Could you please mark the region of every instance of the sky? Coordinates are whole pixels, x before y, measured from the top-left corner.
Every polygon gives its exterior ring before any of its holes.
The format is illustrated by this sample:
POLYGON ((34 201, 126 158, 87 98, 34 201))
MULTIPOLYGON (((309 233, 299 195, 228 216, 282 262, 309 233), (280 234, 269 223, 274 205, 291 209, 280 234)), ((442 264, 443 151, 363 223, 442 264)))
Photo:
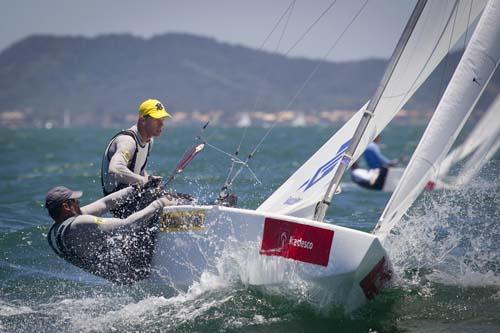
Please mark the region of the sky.
POLYGON ((354 60, 375 57, 389 58, 393 50, 416 1, 412 0, 226 0, 144 0, 140 1, 122 0, 1 0, 0 5, 0 52, 14 43, 32 34, 48 34, 60 36, 79 36, 94 37, 101 34, 126 33, 145 38, 169 32, 184 32, 214 38, 219 41, 284 54, 289 56, 334 61, 354 60), (361 11, 340 40, 339 37, 362 7, 361 11), (279 25, 267 41, 265 40, 279 21, 279 25), (318 23, 312 24, 324 13, 318 23), (300 39, 309 30, 305 37, 300 39))

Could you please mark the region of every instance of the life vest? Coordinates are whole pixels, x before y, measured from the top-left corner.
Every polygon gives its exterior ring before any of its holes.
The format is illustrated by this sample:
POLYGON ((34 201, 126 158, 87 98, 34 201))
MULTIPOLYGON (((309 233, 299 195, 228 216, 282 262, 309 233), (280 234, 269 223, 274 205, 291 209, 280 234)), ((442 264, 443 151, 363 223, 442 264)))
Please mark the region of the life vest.
POLYGON ((68 252, 66 247, 64 244, 62 237, 65 229, 74 221, 76 217, 72 217, 59 224, 55 223, 51 226, 47 235, 47 239, 50 246, 56 254, 65 259, 68 252))
POLYGON ((111 146, 117 137, 121 135, 125 135, 130 136, 134 139, 136 148, 132 157, 127 164, 127 168, 134 173, 141 174, 144 170, 150 153, 151 147, 151 142, 146 143, 146 145, 141 145, 137 134, 134 130, 127 129, 119 132, 114 136, 113 136, 108 144, 103 156, 103 159, 101 165, 101 184, 104 195, 108 195, 128 186, 128 184, 116 184, 112 190, 106 190, 104 182, 105 180, 105 165, 108 169, 111 158, 109 155, 109 150, 111 146), (137 164, 137 160, 143 160, 142 165, 141 163, 137 164), (138 149, 141 148, 145 148, 147 144, 147 149, 138 149))
POLYGON ((60 224, 55 223, 51 226, 47 235, 47 239, 50 246, 53 250, 58 256, 75 265, 79 267, 84 267, 84 262, 70 251, 64 242, 64 234, 74 221, 77 216, 69 218, 60 224))
POLYGON ((131 235, 131 237, 119 237, 123 241, 109 247, 104 239, 99 241, 100 246, 96 248, 83 257, 74 251, 71 247, 79 244, 64 244, 65 235, 77 217, 77 215, 69 218, 61 223, 54 223, 49 230, 47 237, 48 243, 55 253, 63 259, 84 270, 95 275, 119 284, 128 284, 145 279, 149 276, 151 269, 151 263, 154 253, 155 240, 159 229, 153 226, 157 225, 157 217, 152 218, 148 223, 146 228, 137 235, 131 235))

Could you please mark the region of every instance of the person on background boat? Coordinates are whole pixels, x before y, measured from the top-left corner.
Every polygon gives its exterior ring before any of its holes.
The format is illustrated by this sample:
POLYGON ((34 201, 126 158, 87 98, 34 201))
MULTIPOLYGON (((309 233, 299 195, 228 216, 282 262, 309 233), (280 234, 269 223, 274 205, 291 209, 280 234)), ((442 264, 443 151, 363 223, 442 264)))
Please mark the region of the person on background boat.
POLYGON ((136 184, 147 188, 146 195, 139 195, 138 197, 123 201, 123 205, 117 207, 111 212, 117 217, 123 218, 144 207, 157 198, 160 194, 161 177, 154 176, 150 176, 146 170, 147 160, 153 145, 154 137, 159 137, 164 127, 165 120, 171 116, 160 101, 156 99, 146 99, 139 107, 137 124, 128 129, 118 132, 109 142, 103 155, 101 169, 101 183, 103 192, 105 196, 131 185, 136 184))
POLYGON ((382 154, 380 148, 379 143, 381 140, 381 136, 379 135, 374 139, 375 140, 368 145, 363 155, 367 165, 369 169, 374 169, 387 168, 392 167, 397 165, 398 161, 397 159, 390 160, 382 154))
POLYGON ((155 238, 159 228, 159 214, 163 207, 176 204, 176 200, 167 195, 155 200, 145 208, 124 219, 100 217, 117 204, 137 189, 130 187, 120 190, 81 208, 78 199, 82 197, 82 191, 74 191, 62 186, 57 186, 47 192, 45 206, 54 222, 47 235, 49 244, 56 254, 71 263, 91 273, 119 284, 129 284, 146 278, 150 272, 150 265, 153 255, 155 238))
POLYGON ((364 169, 360 168, 357 162, 354 162, 351 166, 351 180, 357 184, 365 188, 375 190, 382 190, 387 176, 388 169, 386 168, 364 169))

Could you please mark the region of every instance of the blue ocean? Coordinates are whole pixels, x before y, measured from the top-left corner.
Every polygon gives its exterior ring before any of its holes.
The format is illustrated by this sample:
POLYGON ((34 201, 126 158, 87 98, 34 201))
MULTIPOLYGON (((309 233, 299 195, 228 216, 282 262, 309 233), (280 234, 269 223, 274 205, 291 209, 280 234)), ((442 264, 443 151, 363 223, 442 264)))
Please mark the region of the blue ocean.
MULTIPOLYGON (((46 191, 57 184, 84 191, 83 205, 101 197, 100 168, 102 154, 107 142, 118 129, 1 129, 0 140, 2 149, 0 175, 0 332, 353 332, 500 332, 500 223, 499 154, 489 161, 473 181, 460 189, 424 192, 397 227, 397 232, 386 246, 394 267, 395 283, 361 308, 349 313, 335 304, 317 304, 305 284, 271 287, 247 285, 239 278, 197 281, 186 291, 140 283, 130 286, 118 286, 84 272, 59 258, 48 245, 46 235, 52 222, 43 206, 46 191)), ((334 133, 337 128, 326 127, 275 127, 248 164, 252 170, 243 169, 233 186, 233 192, 239 196, 239 207, 255 209, 334 133)), ((193 194, 202 202, 213 202, 231 167, 231 159, 222 152, 235 153, 241 141, 239 156, 247 156, 269 129, 261 128, 226 128, 209 126, 203 134, 210 145, 171 184, 174 190, 193 194)), ((374 227, 391 194, 361 189, 345 176, 341 193, 335 197, 327 215, 328 222, 368 232, 374 227)), ((168 177, 200 132, 200 128, 171 128, 167 129, 155 143, 147 168, 153 173, 168 177)), ((402 167, 407 163, 424 130, 422 126, 392 125, 383 132, 382 148, 386 156, 400 159, 402 167)), ((239 276, 236 268, 232 276, 239 276)))

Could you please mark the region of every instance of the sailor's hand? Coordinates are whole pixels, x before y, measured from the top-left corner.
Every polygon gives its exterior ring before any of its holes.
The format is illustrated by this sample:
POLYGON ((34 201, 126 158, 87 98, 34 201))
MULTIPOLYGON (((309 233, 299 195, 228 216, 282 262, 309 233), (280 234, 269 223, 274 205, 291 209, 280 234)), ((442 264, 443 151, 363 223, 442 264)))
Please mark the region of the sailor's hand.
POLYGON ((151 176, 147 176, 147 180, 143 187, 146 188, 153 188, 160 187, 160 186, 162 182, 163 178, 159 176, 153 176, 149 175, 151 176))
POLYGON ((142 188, 144 188, 148 182, 148 176, 141 176, 140 180, 136 180, 138 181, 130 185, 134 188, 134 189, 139 190, 142 188))
POLYGON ((185 193, 176 192, 174 195, 176 198, 181 199, 185 201, 189 201, 190 202, 194 200, 193 196, 189 194, 185 193))
POLYGON ((149 175, 148 178, 148 183, 152 183, 151 184, 157 185, 162 182, 163 178, 164 177, 158 176, 149 175))
POLYGON ((393 167, 397 165, 399 162, 399 160, 398 159, 394 159, 390 161, 389 166, 393 167))
POLYGON ((177 204, 178 200, 175 198, 170 194, 166 194, 158 199, 165 206, 172 206, 177 204))

